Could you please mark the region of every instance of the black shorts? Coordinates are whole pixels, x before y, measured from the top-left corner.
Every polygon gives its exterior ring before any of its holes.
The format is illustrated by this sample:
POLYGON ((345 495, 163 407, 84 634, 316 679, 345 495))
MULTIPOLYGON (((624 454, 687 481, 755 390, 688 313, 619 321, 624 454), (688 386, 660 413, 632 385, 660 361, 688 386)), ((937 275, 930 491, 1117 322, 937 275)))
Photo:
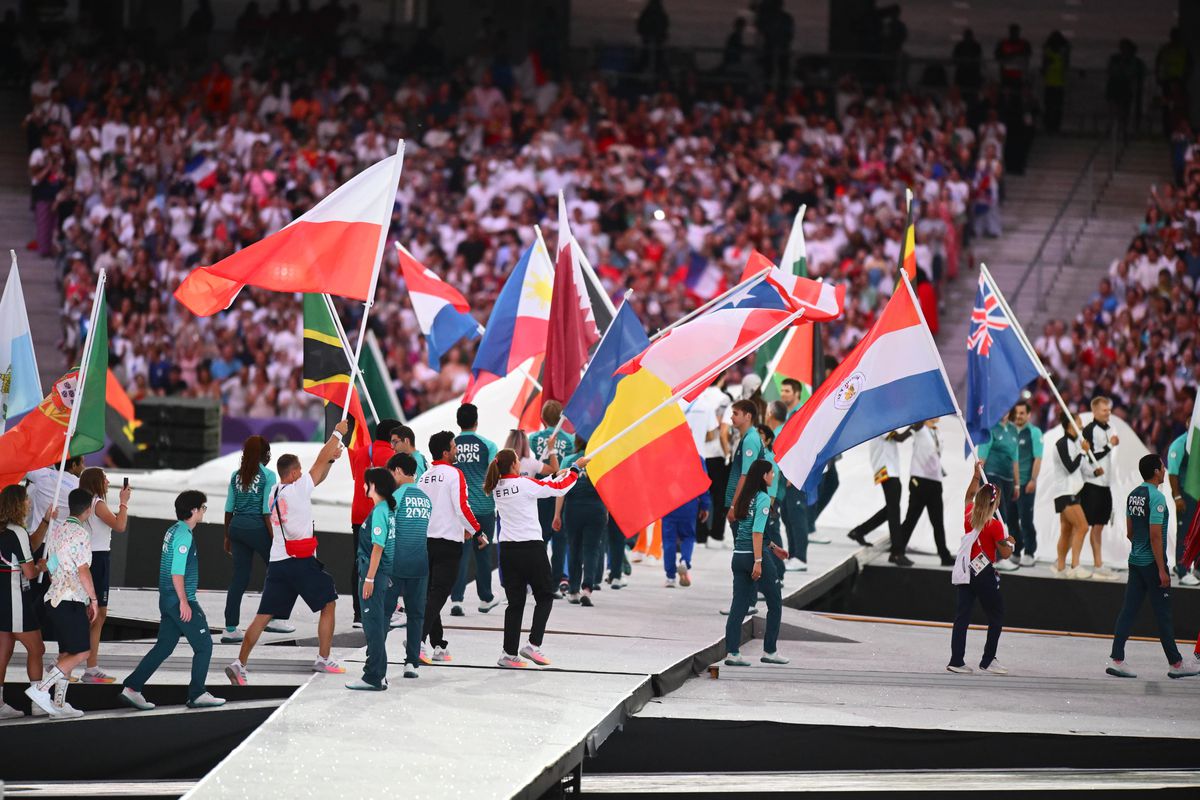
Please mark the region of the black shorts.
POLYGON ((90 650, 90 624, 84 603, 76 601, 62 601, 56 606, 48 605, 48 613, 53 621, 60 653, 73 654, 82 653, 90 650))
POLYGON ((109 603, 109 599, 111 563, 111 551, 94 551, 92 555, 91 574, 99 607, 106 608, 109 603))
POLYGON ((1054 502, 1055 514, 1061 514, 1069 507, 1080 504, 1079 495, 1065 495, 1054 498, 1054 502))
POLYGON ((315 557, 302 558, 289 558, 269 563, 257 614, 285 620, 289 618, 297 598, 302 598, 312 611, 317 612, 338 598, 333 578, 323 570, 323 564, 315 557))
POLYGON ((1112 515, 1112 495, 1111 488, 1085 483, 1079 496, 1079 500, 1084 512, 1086 520, 1089 525, 1103 525, 1108 524, 1112 515))
POLYGON ((0 632, 17 633, 36 631, 40 629, 40 621, 34 604, 34 596, 31 591, 21 589, 20 573, 0 572, 0 632))

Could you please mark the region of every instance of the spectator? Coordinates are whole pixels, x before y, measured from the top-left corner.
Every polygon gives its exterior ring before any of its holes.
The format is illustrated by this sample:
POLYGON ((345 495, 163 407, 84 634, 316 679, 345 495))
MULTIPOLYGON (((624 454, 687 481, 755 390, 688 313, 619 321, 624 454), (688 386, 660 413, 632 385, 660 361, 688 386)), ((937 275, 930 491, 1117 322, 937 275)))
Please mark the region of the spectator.
POLYGON ((1032 51, 1030 43, 1021 36, 1021 27, 1014 23, 1009 26, 1008 36, 997 44, 994 54, 1000 68, 1001 88, 1018 93, 1026 82, 1032 51))
POLYGON ((662 0, 649 0, 637 19, 637 32, 642 44, 642 51, 640 59, 640 68, 657 75, 663 68, 663 48, 668 38, 669 18, 662 0))
POLYGON ((1043 46, 1042 61, 1044 126, 1047 133, 1057 133, 1061 127, 1065 93, 1065 84, 1069 68, 1071 45, 1062 32, 1056 29, 1049 36, 1043 46))
POLYGON ((955 64, 954 84, 968 95, 972 95, 983 85, 982 64, 982 48, 979 42, 975 38, 972 30, 968 28, 963 30, 962 38, 955 44, 951 56, 955 64))

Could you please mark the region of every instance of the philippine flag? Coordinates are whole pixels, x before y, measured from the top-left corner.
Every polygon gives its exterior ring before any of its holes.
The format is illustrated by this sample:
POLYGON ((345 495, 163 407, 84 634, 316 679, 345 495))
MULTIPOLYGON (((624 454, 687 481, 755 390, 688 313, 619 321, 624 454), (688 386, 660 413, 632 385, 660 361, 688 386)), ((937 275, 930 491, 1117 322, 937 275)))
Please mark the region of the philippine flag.
POLYGON ((936 347, 922 316, 910 284, 904 281, 905 289, 897 290, 868 334, 783 427, 773 447, 777 462, 785 477, 813 497, 825 464, 833 457, 879 435, 910 424, 958 411, 936 347))
POLYGON ((476 392, 485 385, 509 374, 528 359, 545 353, 554 280, 554 267, 540 234, 533 244, 526 250, 509 276, 494 305, 472 366, 472 378, 463 402, 471 402, 476 392))
POLYGON ((402 272, 417 319, 426 343, 430 366, 439 372, 442 356, 464 338, 476 338, 479 334, 480 324, 469 314, 469 306, 465 298, 456 290, 415 259, 400 243, 396 244, 402 272))

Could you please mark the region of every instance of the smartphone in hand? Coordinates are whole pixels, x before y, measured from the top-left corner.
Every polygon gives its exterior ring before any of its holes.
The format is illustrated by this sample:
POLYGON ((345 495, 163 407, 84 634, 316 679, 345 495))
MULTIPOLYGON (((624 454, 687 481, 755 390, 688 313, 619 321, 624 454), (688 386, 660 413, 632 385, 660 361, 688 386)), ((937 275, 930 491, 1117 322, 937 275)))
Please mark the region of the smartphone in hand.
POLYGON ((123 489, 128 489, 129 487, 129 480, 128 476, 125 476, 123 480, 123 489))

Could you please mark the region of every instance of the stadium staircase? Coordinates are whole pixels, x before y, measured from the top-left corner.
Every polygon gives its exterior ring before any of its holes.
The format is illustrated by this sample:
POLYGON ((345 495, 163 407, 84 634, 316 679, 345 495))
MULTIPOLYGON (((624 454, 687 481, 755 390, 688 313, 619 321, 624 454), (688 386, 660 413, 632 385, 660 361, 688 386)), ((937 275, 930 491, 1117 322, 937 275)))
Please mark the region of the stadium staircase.
POLYGON ((65 371, 64 359, 58 347, 62 335, 60 320, 62 304, 61 281, 55 262, 25 248, 34 235, 34 220, 30 205, 26 139, 21 123, 25 115, 25 101, 19 93, 10 89, 0 92, 0 177, 0 292, 7 280, 11 261, 8 250, 16 250, 42 385, 46 388, 65 371))
MULTIPOLYGON (((1112 138, 1038 137, 1024 175, 1008 177, 1003 212, 1004 234, 998 239, 975 240, 974 258, 987 264, 1031 339, 1037 337, 1045 320, 1054 317, 1072 318, 1091 294, 1113 258, 1122 253, 1144 211, 1148 188, 1169 181, 1169 155, 1167 145, 1157 137, 1133 140, 1119 146, 1112 138)), ((945 289, 937 339, 951 382, 961 398, 965 392, 966 370, 965 339, 978 276, 976 263, 945 289)))

